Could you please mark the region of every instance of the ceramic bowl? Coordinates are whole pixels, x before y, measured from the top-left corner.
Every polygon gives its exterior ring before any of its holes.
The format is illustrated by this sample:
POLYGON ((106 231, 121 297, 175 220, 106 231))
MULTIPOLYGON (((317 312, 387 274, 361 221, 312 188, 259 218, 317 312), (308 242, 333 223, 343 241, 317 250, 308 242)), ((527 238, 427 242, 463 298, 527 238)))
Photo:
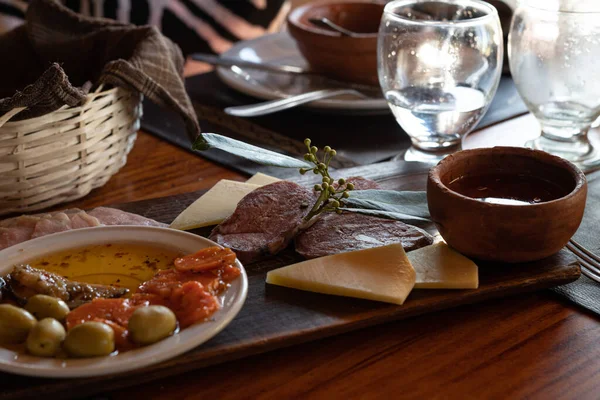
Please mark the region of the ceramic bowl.
MULTIPOLYGON (((248 280, 242 264, 236 261, 236 265, 242 272, 239 278, 233 281, 227 291, 221 295, 222 308, 213 315, 210 321, 193 325, 171 336, 156 343, 116 355, 103 357, 62 359, 37 357, 0 346, 0 371, 31 376, 57 378, 89 377, 120 373, 145 367, 171 358, 197 347, 217 334, 229 324, 242 308, 247 294, 248 280)), ((189 233, 167 228, 139 226, 103 226, 72 230, 45 236, 27 241, 0 251, 0 277, 4 276, 12 270, 14 265, 23 264, 48 254, 86 246, 113 243, 132 243, 160 247, 186 254, 193 253, 203 248, 218 245, 205 238, 189 233)))
POLYGON ((288 15, 288 28, 291 35, 295 40, 300 51, 309 64, 312 70, 342 80, 375 85, 379 85, 377 74, 377 38, 379 26, 385 4, 353 0, 341 0, 332 2, 313 2, 295 9, 288 15), (309 22, 309 19, 326 17, 336 24, 359 34, 357 37, 348 37, 327 29, 318 27, 309 22))
POLYGON ((570 162, 541 151, 509 147, 496 147, 461 151, 448 156, 429 172, 427 187, 427 196, 430 214, 440 233, 449 245, 465 255, 474 259, 513 263, 537 260, 551 255, 563 248, 578 228, 582 219, 587 195, 587 184, 584 174, 570 162), (543 179, 560 186, 567 195, 550 201, 521 205, 495 204, 465 196, 448 188, 449 183, 464 176, 483 176, 491 174, 515 175, 519 174, 543 179))

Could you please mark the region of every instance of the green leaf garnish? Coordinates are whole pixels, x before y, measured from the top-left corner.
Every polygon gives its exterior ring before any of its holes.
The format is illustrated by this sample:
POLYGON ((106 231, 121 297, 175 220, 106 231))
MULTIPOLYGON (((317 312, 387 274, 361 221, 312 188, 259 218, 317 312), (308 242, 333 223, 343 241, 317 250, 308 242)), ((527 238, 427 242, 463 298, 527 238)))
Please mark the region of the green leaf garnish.
POLYGON ((376 189, 355 191, 352 183, 348 183, 343 179, 334 180, 329 173, 329 164, 337 152, 328 146, 323 147, 323 158, 318 158, 319 149, 315 146, 311 146, 311 140, 306 138, 304 142, 307 150, 303 161, 234 139, 212 133, 204 133, 198 137, 193 145, 193 149, 202 151, 215 148, 264 165, 288 168, 299 168, 299 172, 303 175, 310 172, 321 176, 322 183, 314 186, 314 190, 320 194, 304 219, 305 226, 315 217, 325 212, 351 212, 408 222, 428 222, 430 217, 427 206, 426 192, 383 190, 376 189))
POLYGON ((217 134, 211 133, 203 133, 197 138, 192 147, 195 150, 204 151, 213 148, 219 149, 224 151, 258 163, 264 165, 288 168, 311 168, 310 164, 304 161, 259 147, 241 141, 217 134))
POLYGON ((347 206, 353 208, 376 210, 402 214, 425 219, 429 219, 430 215, 427 205, 426 191, 402 191, 390 190, 370 189, 351 192, 349 197, 346 201, 347 206))
POLYGON ((347 208, 345 207, 340 210, 347 212, 351 212, 366 215, 383 218, 396 220, 409 223, 430 222, 429 219, 407 214, 399 212, 384 211, 380 210, 357 208, 347 208))

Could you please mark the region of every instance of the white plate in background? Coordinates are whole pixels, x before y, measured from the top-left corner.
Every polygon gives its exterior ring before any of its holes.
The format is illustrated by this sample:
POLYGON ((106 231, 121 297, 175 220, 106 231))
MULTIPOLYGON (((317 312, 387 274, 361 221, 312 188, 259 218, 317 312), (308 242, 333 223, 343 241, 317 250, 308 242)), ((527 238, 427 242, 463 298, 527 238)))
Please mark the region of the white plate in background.
MULTIPOLYGON (((297 75, 268 72, 236 67, 217 67, 217 74, 226 85, 242 93, 266 100, 280 99, 290 96, 330 87, 323 84, 322 80, 306 75, 297 75)), ((238 42, 222 55, 226 57, 240 58, 248 61, 297 66, 307 68, 307 63, 300 53, 293 39, 289 34, 284 32, 262 36, 256 39, 238 42)), ((354 96, 345 95, 339 97, 311 102, 303 106, 310 108, 335 113, 385 114, 390 112, 387 103, 383 97, 365 99, 354 96)))

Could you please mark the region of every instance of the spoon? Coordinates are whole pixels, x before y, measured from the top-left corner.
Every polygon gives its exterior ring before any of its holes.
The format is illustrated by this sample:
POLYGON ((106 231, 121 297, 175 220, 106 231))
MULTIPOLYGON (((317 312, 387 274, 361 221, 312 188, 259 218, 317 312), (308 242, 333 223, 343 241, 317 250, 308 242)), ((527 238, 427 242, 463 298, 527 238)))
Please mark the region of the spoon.
POLYGON ((319 18, 309 18, 309 22, 316 26, 327 29, 335 31, 339 33, 343 36, 357 37, 359 33, 351 31, 336 24, 324 16, 319 18))

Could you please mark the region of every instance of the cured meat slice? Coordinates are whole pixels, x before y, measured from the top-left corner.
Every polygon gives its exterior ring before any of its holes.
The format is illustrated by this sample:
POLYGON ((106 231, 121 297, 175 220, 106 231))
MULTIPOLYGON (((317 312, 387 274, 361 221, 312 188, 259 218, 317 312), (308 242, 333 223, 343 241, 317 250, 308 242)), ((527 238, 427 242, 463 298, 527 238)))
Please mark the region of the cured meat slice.
POLYGON ((68 214, 71 222, 72 229, 76 229, 83 228, 93 227, 102 225, 98 219, 82 211, 72 214, 68 214))
POLYGON ((223 246, 231 248, 242 262, 249 263, 257 260, 262 257, 275 254, 284 249, 295 236, 305 216, 314 202, 314 195, 312 191, 295 183, 286 181, 280 181, 256 189, 244 197, 238 204, 234 213, 219 225, 214 228, 209 238, 223 246))
POLYGON ((345 212, 341 214, 332 213, 324 215, 307 229, 301 232, 295 239, 295 247, 297 252, 307 258, 315 258, 333 254, 382 246, 397 243, 401 243, 406 252, 432 244, 433 240, 432 236, 418 228, 399 221, 353 213, 345 212))
POLYGON ((12 218, 0 222, 0 249, 3 249, 30 239, 37 224, 41 219, 40 217, 23 215, 19 217, 12 218))
POLYGON ((0 250, 26 241, 35 238, 68 230, 106 225, 135 225, 163 227, 167 225, 141 216, 116 209, 99 207, 88 213, 79 209, 69 209, 56 212, 31 215, 24 215, 0 221, 0 250))
MULTIPOLYGON (((401 243, 405 251, 413 250, 433 243, 433 238, 426 232, 418 228, 399 221, 353 213, 345 212, 341 214, 330 213, 323 215, 307 229, 300 232, 295 240, 295 247, 297 252, 307 258, 315 258, 333 254, 382 246, 395 243, 401 243)), ((360 177, 351 177, 346 181, 353 184, 355 190, 379 189, 379 185, 374 181, 360 177)))
POLYGON ((98 207, 88 213, 91 216, 97 218, 100 223, 106 225, 127 225, 150 226, 166 227, 167 225, 145 217, 135 214, 112 208, 102 207, 98 207))
POLYGON ((54 233, 65 231, 72 229, 71 221, 69 217, 66 213, 62 212, 57 212, 50 216, 42 219, 37 223, 33 232, 32 231, 31 239, 43 236, 54 233))
POLYGON ((70 209, 61 212, 57 212, 50 214, 46 214, 41 217, 35 226, 30 238, 32 239, 54 233, 62 232, 73 229, 92 227, 101 225, 98 219, 89 215, 83 211, 76 209, 70 209))

